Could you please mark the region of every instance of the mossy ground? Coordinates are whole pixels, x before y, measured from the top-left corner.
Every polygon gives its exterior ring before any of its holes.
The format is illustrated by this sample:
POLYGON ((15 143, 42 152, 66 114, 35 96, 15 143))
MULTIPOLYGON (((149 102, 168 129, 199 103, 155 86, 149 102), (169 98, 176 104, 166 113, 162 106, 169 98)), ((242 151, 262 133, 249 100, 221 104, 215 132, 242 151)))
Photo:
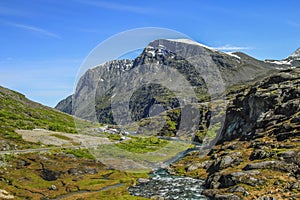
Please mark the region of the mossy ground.
POLYGON ((150 139, 140 139, 145 142, 139 143, 137 139, 133 139, 136 140, 132 142, 128 141, 124 143, 119 148, 119 144, 111 144, 101 145, 96 149, 90 149, 94 156, 101 161, 105 161, 109 160, 109 163, 113 166, 121 168, 123 167, 125 168, 129 167, 130 169, 134 169, 134 171, 147 172, 151 172, 151 166, 158 163, 162 163, 174 157, 179 153, 188 149, 189 148, 193 147, 193 145, 187 143, 174 141, 167 141, 163 140, 157 146, 153 146, 153 145, 143 148, 142 144, 143 144, 150 139), (136 166, 125 166, 124 162, 129 160, 136 164, 136 166), (146 167, 140 167, 139 168, 140 164, 146 167), (162 146, 160 144, 168 142, 162 146), (135 150, 134 146, 138 147, 135 150))
MULTIPOLYGON (((11 157, 7 166, 0 168, 1 179, 0 184, 0 188, 5 190, 16 197, 14 199, 39 199, 47 197, 52 198, 64 197, 61 199, 145 199, 132 196, 128 193, 127 188, 136 183, 136 180, 141 177, 146 178, 148 175, 144 173, 131 173, 114 170, 109 170, 102 164, 93 160, 84 158, 82 158, 87 156, 78 156, 81 153, 76 154, 77 157, 68 156, 70 152, 66 151, 62 151, 66 153, 54 153, 56 152, 41 154, 25 154, 11 157), (43 168, 58 173, 57 179, 49 181, 44 179, 42 175, 41 176, 43 168), (85 169, 93 169, 95 173, 84 172, 85 169), (57 189, 52 191, 50 188, 53 184, 57 189), (70 173, 71 169, 75 170, 77 174, 70 173)), ((70 153, 74 155, 76 153, 72 152, 70 153)))
POLYGON ((131 137, 131 139, 127 141, 116 144, 116 146, 126 151, 134 153, 144 153, 156 151, 166 146, 169 142, 170 141, 160 139, 156 137, 131 137))
MULTIPOLYGON (((131 173, 108 169, 101 163, 96 161, 93 155, 86 149, 55 149, 46 153, 8 154, 0 156, 0 189, 6 190, 9 194, 14 195, 15 199, 36 199, 59 198, 60 196, 64 199, 145 199, 143 198, 131 196, 126 188, 134 184, 139 177, 148 177, 147 173, 131 173), (54 190, 50 189, 53 184, 57 188, 54 190)), ((85 120, 75 119, 71 116, 57 111, 53 109, 31 101, 22 94, 0 87, 0 139, 2 143, 9 146, 9 149, 24 149, 46 147, 41 143, 32 143, 24 141, 20 135, 14 131, 18 129, 47 129, 52 131, 74 133, 87 131, 97 125, 85 120)), ((64 140, 71 139, 61 134, 53 134, 52 136, 64 140)))
POLYGON ((31 130, 37 128, 47 129, 53 131, 65 132, 70 133, 77 133, 78 129, 76 128, 83 128, 96 126, 92 123, 84 120, 76 119, 76 124, 73 117, 71 116, 53 109, 31 101, 27 99, 24 95, 7 89, 0 86, 0 139, 6 141, 13 146, 18 149, 23 148, 33 148, 37 144, 33 144, 23 141, 22 137, 15 132, 16 129, 20 129, 31 130))

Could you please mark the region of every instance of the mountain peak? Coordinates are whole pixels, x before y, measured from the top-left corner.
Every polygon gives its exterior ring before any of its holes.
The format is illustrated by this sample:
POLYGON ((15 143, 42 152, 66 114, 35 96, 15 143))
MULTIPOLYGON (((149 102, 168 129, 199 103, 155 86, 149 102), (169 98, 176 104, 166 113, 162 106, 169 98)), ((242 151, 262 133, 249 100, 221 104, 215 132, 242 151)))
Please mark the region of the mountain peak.
POLYGON ((159 39, 154 41, 149 44, 149 46, 155 47, 156 46, 158 45, 156 44, 160 44, 160 45, 165 43, 167 42, 171 43, 169 42, 179 43, 183 44, 196 46, 211 50, 212 51, 217 51, 217 50, 213 48, 197 42, 193 40, 186 38, 182 38, 178 39, 159 39))
POLYGON ((298 48, 294 53, 290 55, 290 58, 296 58, 300 59, 300 48, 298 48))
POLYGON ((216 50, 214 49, 213 48, 197 42, 190 39, 184 38, 180 39, 167 39, 167 40, 181 43, 185 43, 187 44, 200 46, 206 48, 213 50, 216 50))

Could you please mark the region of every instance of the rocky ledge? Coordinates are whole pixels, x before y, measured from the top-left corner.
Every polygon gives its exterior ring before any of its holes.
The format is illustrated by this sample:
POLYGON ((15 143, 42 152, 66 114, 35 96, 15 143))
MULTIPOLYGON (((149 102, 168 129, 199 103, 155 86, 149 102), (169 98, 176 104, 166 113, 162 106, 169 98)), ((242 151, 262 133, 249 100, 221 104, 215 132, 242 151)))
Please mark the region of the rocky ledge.
POLYGON ((262 81, 257 82, 236 92, 230 93, 227 97, 230 103, 226 111, 226 120, 218 142, 213 148, 205 151, 191 154, 187 156, 182 160, 172 165, 170 169, 173 173, 204 179, 206 189, 202 193, 212 199, 228 200, 241 199, 259 199, 263 200, 286 199, 300 199, 300 83, 300 68, 296 68, 282 71, 276 75, 269 77, 262 81))

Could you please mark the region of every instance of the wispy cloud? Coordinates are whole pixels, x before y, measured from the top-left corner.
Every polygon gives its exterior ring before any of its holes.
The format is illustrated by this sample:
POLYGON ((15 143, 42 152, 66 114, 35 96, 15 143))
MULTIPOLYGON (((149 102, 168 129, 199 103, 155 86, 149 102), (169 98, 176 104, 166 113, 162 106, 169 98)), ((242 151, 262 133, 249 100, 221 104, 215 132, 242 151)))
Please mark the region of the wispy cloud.
POLYGON ((60 39, 62 38, 58 35, 45 29, 38 27, 30 25, 25 24, 15 23, 4 21, 0 21, 3 24, 14 27, 25 30, 30 31, 34 33, 36 33, 40 35, 54 38, 60 39))
POLYGON ((300 22, 290 21, 288 21, 287 24, 294 27, 300 27, 300 22))
POLYGON ((223 51, 236 51, 247 50, 251 49, 251 47, 241 46, 236 46, 228 44, 225 45, 217 47, 212 47, 215 49, 223 51))
POLYGON ((109 1, 100 1, 88 0, 82 1, 84 0, 79 0, 79 2, 89 5, 105 9, 109 9, 113 10, 130 12, 134 13, 143 14, 150 14, 154 12, 155 12, 155 10, 144 7, 135 6, 131 5, 118 3, 114 3, 109 1))

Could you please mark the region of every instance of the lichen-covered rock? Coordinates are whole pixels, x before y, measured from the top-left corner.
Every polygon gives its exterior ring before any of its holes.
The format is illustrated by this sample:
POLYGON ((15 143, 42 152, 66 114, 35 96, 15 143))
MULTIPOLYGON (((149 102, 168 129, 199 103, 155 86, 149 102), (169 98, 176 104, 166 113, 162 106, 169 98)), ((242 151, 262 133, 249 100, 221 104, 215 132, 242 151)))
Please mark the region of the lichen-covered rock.
POLYGON ((210 175, 209 175, 207 179, 205 181, 205 187, 211 189, 216 189, 220 187, 221 183, 219 181, 221 177, 221 174, 219 173, 214 173, 210 175))
POLYGON ((188 172, 193 171, 197 169, 202 168, 207 169, 212 165, 213 161, 204 161, 204 162, 192 164, 187 167, 186 171, 188 172))
POLYGON ((226 191, 232 193, 238 192, 243 193, 247 192, 246 191, 246 189, 244 187, 240 186, 235 186, 230 188, 226 191))
POLYGON ((300 165, 300 152, 298 152, 294 150, 290 150, 279 154, 278 156, 281 158, 283 158, 286 162, 290 163, 294 163, 298 165, 299 167, 300 165))
POLYGON ((227 174, 222 175, 219 180, 220 184, 219 188, 225 188, 230 187, 236 185, 240 183, 249 185, 253 186, 260 185, 264 182, 264 180, 256 178, 254 178, 254 175, 257 175, 261 172, 257 171, 244 171, 240 172, 235 172, 227 174))
POLYGON ((76 175, 90 174, 94 174, 98 173, 98 170, 94 168, 84 167, 82 168, 72 168, 67 171, 68 173, 69 174, 74 175, 78 176, 76 175))
POLYGON ((265 195, 256 199, 259 200, 277 200, 277 198, 268 196, 269 195, 265 195))
POLYGON ((300 168, 296 165, 292 163, 287 163, 283 161, 280 161, 274 160, 272 161, 266 161, 255 163, 248 164, 244 169, 247 170, 264 169, 271 169, 286 172, 297 172, 299 169, 300 168))
POLYGON ((274 152, 267 151, 260 149, 255 149, 250 156, 250 160, 261 160, 267 158, 273 157, 275 155, 274 152))
POLYGON ((210 173, 219 171, 226 168, 230 166, 237 165, 242 161, 241 157, 241 153, 240 152, 236 152, 236 153, 231 154, 220 157, 217 158, 209 168, 208 170, 210 173))

